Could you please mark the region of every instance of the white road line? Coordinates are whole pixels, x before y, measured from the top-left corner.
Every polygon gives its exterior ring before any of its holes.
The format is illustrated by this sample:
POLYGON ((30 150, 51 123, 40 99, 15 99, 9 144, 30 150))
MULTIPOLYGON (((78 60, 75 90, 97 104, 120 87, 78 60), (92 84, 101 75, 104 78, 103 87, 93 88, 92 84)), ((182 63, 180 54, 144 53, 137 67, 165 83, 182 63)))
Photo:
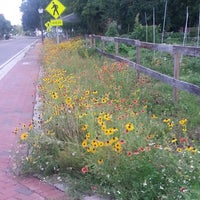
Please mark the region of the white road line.
POLYGON ((16 65, 18 61, 20 61, 25 55, 25 54, 31 47, 33 45, 37 42, 37 40, 35 41, 29 45, 27 46, 11 58, 7 61, 1 65, 0 66, 0 80, 16 65))

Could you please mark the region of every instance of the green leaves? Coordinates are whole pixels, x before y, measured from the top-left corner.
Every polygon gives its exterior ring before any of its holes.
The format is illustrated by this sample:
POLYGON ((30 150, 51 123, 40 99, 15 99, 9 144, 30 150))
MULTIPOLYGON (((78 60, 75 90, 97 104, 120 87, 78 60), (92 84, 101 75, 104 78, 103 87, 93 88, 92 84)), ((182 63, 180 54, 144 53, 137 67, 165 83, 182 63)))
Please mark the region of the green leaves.
POLYGON ((8 20, 7 21, 1 13, 0 16, 0 39, 3 38, 4 34, 8 34, 10 32, 11 28, 11 24, 8 20))

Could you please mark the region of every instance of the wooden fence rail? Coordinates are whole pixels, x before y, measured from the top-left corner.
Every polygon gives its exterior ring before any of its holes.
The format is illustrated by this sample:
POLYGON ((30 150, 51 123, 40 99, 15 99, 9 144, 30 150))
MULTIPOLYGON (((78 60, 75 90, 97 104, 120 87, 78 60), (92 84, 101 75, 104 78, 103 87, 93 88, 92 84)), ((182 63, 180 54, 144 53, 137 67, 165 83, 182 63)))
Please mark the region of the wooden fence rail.
POLYGON ((90 45, 96 48, 98 52, 112 59, 125 62, 129 64, 129 66, 134 67, 138 73, 143 73, 154 78, 172 86, 173 86, 174 90, 173 93, 175 102, 178 98, 178 89, 180 89, 186 91, 190 93, 195 94, 200 96, 200 87, 196 85, 187 82, 181 81, 179 80, 180 60, 181 56, 184 55, 196 57, 200 57, 200 48, 184 46, 175 45, 159 44, 150 43, 132 39, 125 38, 111 37, 100 36, 94 35, 90 35, 89 37, 90 41, 90 45), (143 48, 156 51, 168 53, 172 55, 173 57, 174 68, 174 72, 173 77, 168 76, 151 69, 148 68, 144 66, 140 65, 140 49, 143 48), (122 43, 135 46, 136 48, 136 62, 131 61, 123 57, 119 56, 119 43, 122 43), (110 42, 114 43, 115 47, 115 55, 111 54, 105 52, 105 42, 110 42), (100 49, 96 47, 96 40, 100 40, 101 42, 101 49, 100 49))

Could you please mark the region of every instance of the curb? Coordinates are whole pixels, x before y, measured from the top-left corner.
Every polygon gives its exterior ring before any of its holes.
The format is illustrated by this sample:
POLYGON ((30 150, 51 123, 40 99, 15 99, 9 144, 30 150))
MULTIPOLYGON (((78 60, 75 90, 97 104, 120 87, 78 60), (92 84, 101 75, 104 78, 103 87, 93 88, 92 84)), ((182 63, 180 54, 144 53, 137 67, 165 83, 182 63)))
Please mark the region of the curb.
POLYGON ((29 45, 27 46, 11 58, 0 66, 0 80, 14 67, 17 63, 18 62, 21 60, 30 49, 32 47, 39 41, 37 40, 35 41, 29 45))

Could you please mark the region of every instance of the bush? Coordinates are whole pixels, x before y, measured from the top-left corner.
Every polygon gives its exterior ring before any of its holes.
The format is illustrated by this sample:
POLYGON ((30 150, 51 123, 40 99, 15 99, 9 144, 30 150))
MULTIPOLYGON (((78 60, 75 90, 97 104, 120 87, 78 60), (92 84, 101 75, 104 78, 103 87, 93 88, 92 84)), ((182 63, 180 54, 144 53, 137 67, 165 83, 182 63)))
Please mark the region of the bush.
MULTIPOLYGON (((153 29, 154 27, 152 26, 148 26, 146 31, 146 26, 143 26, 143 25, 139 23, 139 14, 138 14, 135 19, 134 27, 133 31, 130 36, 130 38, 137 39, 143 41, 149 42, 153 42, 153 29)), ((159 26, 155 26, 155 38, 155 42, 160 42, 161 38, 161 34, 158 32, 160 32, 160 28, 159 26)))
POLYGON ((115 37, 119 36, 118 27, 117 29, 117 24, 114 20, 112 23, 110 23, 105 34, 106 36, 111 37, 115 37))

